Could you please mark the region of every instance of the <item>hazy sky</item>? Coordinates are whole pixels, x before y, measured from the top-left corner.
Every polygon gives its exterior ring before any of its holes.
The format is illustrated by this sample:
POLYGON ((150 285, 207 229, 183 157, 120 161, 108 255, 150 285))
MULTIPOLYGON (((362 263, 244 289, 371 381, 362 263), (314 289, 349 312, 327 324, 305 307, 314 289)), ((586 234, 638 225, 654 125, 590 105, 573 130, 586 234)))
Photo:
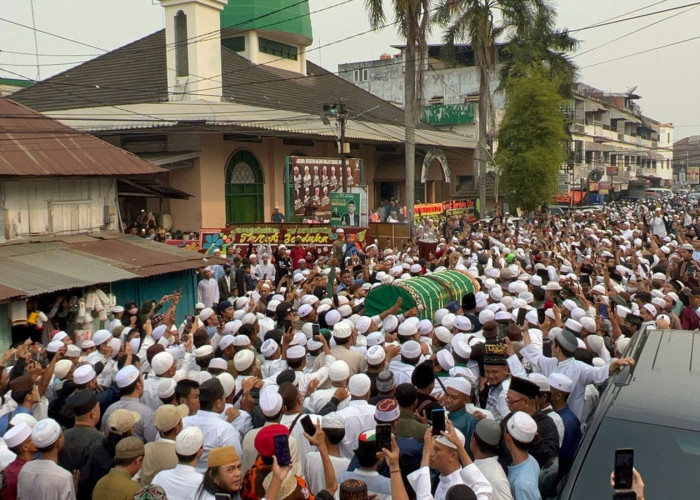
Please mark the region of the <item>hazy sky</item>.
MULTIPOLYGON (((696 6, 577 32, 581 45, 574 61, 580 66, 580 79, 586 83, 608 91, 622 92, 634 86, 643 98, 640 102, 645 114, 660 121, 675 123, 675 139, 700 133, 700 102, 697 95, 699 70, 695 55, 700 49, 700 38, 697 28, 700 23, 700 3, 696 6), (692 38, 698 39, 635 56, 629 55, 692 38), (623 59, 605 62, 618 57, 623 59)), ((39 29, 106 50, 118 47, 162 28, 164 24, 163 10, 157 0, 34 0, 35 26, 39 29)), ((335 72, 339 63, 376 59, 384 52, 394 53, 389 45, 402 42, 393 26, 376 33, 367 33, 339 43, 332 42, 370 30, 363 0, 309 0, 315 39, 308 58, 335 72)), ((32 31, 7 22, 32 25, 32 0, 2 0, 0 8, 0 75, 12 77, 8 70, 33 79, 37 78, 34 35, 32 31)), ((693 3, 689 0, 559 0, 552 2, 558 9, 558 25, 573 30, 616 18, 624 18, 693 3)), ((101 53, 99 50, 44 34, 37 33, 42 78, 62 71, 79 62, 101 53)), ((436 43, 441 38, 437 30, 432 37, 436 43)))

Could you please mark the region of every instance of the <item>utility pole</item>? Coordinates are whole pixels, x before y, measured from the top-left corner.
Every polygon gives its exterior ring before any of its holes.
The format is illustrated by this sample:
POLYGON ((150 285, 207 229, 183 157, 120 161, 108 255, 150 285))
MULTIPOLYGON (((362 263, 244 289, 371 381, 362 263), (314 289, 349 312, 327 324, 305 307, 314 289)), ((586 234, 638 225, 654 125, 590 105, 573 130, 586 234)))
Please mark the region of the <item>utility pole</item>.
POLYGON ((347 155, 349 152, 349 147, 346 147, 345 139, 347 116, 347 107, 342 101, 338 100, 331 104, 324 104, 322 118, 324 123, 328 123, 327 117, 329 116, 339 121, 339 129, 338 152, 341 158, 341 169, 342 189, 344 193, 348 193, 347 159, 347 155))

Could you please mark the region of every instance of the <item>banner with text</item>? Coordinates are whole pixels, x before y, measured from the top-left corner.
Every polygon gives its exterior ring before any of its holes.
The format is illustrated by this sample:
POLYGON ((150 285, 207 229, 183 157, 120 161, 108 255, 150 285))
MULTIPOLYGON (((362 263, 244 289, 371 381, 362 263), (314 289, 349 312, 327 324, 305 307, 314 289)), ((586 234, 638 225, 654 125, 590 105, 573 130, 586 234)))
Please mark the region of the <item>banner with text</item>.
POLYGON ((414 206, 414 220, 416 224, 420 224, 426 218, 430 218, 442 222, 452 217, 456 217, 460 218, 465 214, 469 217, 471 221, 475 220, 475 201, 471 199, 466 200, 452 200, 440 203, 420 204, 414 206))
MULTIPOLYGON (((273 250, 279 245, 283 244, 288 247, 293 246, 298 237, 304 247, 313 246, 319 254, 328 254, 337 236, 333 227, 325 224, 238 224, 234 227, 220 229, 206 228, 200 229, 200 236, 199 245, 202 250, 210 255, 216 248, 220 249, 222 254, 226 254, 226 248, 232 245, 244 249, 253 244, 253 252, 258 252, 258 245, 268 246, 268 243, 273 250)), ((366 227, 345 227, 345 234, 350 234, 364 247, 367 243, 368 232, 366 227)))

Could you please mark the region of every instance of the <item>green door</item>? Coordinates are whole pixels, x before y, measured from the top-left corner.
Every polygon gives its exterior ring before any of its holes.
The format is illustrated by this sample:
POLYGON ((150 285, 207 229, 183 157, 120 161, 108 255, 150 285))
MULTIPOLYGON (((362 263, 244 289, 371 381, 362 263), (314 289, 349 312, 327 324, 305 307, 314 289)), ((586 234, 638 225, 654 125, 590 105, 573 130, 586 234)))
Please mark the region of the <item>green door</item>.
POLYGON ((241 150, 235 153, 228 162, 226 174, 226 223, 263 222, 263 175, 257 160, 249 151, 241 150))

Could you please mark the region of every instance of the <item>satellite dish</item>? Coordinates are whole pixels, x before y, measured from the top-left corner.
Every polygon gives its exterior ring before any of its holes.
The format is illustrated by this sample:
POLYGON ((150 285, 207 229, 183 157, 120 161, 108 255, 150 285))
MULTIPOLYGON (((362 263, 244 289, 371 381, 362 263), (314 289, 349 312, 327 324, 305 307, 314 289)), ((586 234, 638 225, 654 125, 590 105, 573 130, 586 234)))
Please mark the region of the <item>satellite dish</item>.
POLYGON ((588 180, 592 182, 596 182, 600 181, 603 175, 603 171, 598 169, 594 169, 596 170, 591 171, 588 177, 588 180))

